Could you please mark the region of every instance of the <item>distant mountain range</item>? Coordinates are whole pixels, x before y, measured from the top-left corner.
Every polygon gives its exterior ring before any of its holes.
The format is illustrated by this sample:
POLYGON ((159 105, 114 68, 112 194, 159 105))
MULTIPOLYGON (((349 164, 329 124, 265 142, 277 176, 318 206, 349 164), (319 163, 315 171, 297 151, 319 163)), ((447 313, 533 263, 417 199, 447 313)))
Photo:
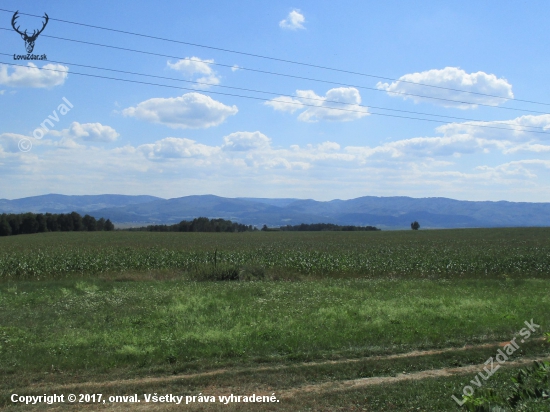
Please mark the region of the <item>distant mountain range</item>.
POLYGON ((347 200, 318 201, 287 198, 227 198, 211 195, 200 195, 169 199, 147 196, 101 195, 87 196, 70 196, 51 194, 12 200, 0 199, 0 213, 21 213, 25 212, 44 213, 66 213, 75 211, 81 214, 89 214, 97 218, 108 218, 118 224, 153 224, 176 223, 182 220, 191 220, 196 217, 221 218, 258 226, 266 224, 273 227, 306 223, 332 223, 342 225, 369 225, 387 229, 408 229, 412 221, 419 221, 422 228, 508 227, 515 226, 550 226, 550 203, 461 201, 444 198, 378 197, 368 196, 347 200))

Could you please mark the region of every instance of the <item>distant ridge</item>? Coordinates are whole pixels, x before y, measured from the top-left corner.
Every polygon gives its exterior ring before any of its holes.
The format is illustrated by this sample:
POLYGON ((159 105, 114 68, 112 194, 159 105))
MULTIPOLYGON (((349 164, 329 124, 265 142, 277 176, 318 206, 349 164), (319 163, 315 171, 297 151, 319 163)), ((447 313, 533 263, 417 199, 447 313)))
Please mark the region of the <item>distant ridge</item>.
POLYGON ((97 218, 105 217, 116 223, 169 224, 202 216, 210 218, 221 218, 235 221, 243 224, 261 226, 265 224, 273 227, 306 223, 331 223, 341 225, 373 226, 389 229, 407 229, 414 220, 420 221, 421 229, 428 228, 503 227, 524 226, 550 226, 550 203, 471 201, 462 201, 438 197, 431 198, 383 197, 366 196, 348 200, 317 201, 288 198, 228 198, 211 195, 199 195, 168 199, 151 196, 101 195, 85 196, 70 196, 51 194, 12 200, 0 199, 0 213, 22 213, 26 212, 43 213, 64 213, 75 211, 81 214, 89 214, 97 218))
POLYGON ((118 207, 154 201, 161 198, 150 196, 135 196, 108 194, 102 195, 77 195, 71 196, 55 194, 30 197, 13 200, 0 199, 0 213, 20 213, 25 212, 44 213, 48 212, 53 213, 66 213, 78 210, 95 210, 113 207, 118 207))

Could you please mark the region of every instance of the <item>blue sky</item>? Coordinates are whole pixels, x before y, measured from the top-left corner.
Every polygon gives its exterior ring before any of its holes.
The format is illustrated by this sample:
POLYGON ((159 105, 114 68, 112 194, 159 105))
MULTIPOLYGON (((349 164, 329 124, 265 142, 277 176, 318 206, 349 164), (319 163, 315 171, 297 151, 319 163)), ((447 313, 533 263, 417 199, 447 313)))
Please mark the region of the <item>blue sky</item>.
MULTIPOLYGON (((36 41, 34 54, 46 54, 50 61, 14 61, 13 54, 25 54, 25 43, 11 27, 12 11, 0 14, 0 87, 0 198, 10 199, 49 193, 76 194, 148 194, 168 198, 199 194, 212 194, 231 197, 292 197, 325 200, 373 196, 447 197, 466 200, 550 201, 550 96, 547 18, 550 8, 549 2, 415 2, 301 1, 292 3, 263 1, 160 1, 28 2, 4 0, 0 8, 38 16, 46 12, 51 19, 36 41), (357 74, 311 67, 191 45, 201 45, 340 69, 357 74), (177 40, 187 44, 159 40, 65 23, 57 19, 177 40), (77 66, 90 66, 171 78, 159 79, 77 66), (161 84, 149 85, 82 76, 77 73, 161 84), (92 45, 83 42, 140 50, 154 55, 92 45), (427 118, 441 122, 388 117, 379 114, 427 118), (252 99, 215 93, 226 93, 258 98, 252 99), (245 92, 220 86, 250 89, 245 92), (417 83, 440 86, 430 88, 417 83)), ((17 24, 30 32, 41 27, 42 19, 21 14, 17 24)))

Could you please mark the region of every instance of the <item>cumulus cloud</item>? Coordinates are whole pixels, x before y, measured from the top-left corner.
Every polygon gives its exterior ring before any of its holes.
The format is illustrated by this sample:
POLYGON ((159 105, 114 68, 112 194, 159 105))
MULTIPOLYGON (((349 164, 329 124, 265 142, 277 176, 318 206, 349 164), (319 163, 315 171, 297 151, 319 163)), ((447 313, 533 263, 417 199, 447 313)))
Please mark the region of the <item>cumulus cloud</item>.
MULTIPOLYGON (((239 131, 219 136, 217 143, 205 144, 189 138, 171 137, 151 140, 145 144, 112 148, 101 145, 79 144, 86 140, 113 141, 118 135, 114 129, 95 123, 74 123, 62 132, 49 131, 64 136, 62 140, 37 139, 13 133, 0 134, 0 174, 10 181, 10 188, 1 187, 4 193, 14 193, 29 187, 42 187, 46 184, 52 190, 87 190, 120 192, 121 188, 131 188, 134 193, 146 191, 165 197, 209 192, 229 196, 265 196, 268 192, 300 197, 356 197, 358 192, 380 195, 432 195, 473 199, 487 199, 488 193, 494 199, 546 201, 550 187, 550 143, 545 135, 486 129, 466 124, 451 124, 440 127, 434 135, 374 143, 371 136, 366 135, 364 144, 346 145, 330 139, 283 146, 275 145, 278 136, 269 136, 259 131, 239 131), (29 139, 38 146, 26 154, 19 150, 18 143, 23 138, 29 139)), ((550 130, 550 115, 517 117, 505 123, 535 126, 541 131, 550 130)))
POLYGON ((24 135, 13 133, 4 133, 0 135, 0 150, 4 152, 11 153, 17 153, 21 152, 19 144, 20 145, 22 141, 29 142, 33 143, 29 137, 24 135))
POLYGON ((331 152, 340 150, 341 146, 338 143, 334 142, 327 141, 317 145, 317 149, 322 152, 331 152))
POLYGON ((214 85, 218 85, 220 82, 220 78, 212 68, 210 63, 214 63, 214 59, 208 60, 203 60, 197 57, 192 57, 179 60, 175 63, 167 62, 168 67, 181 73, 189 80, 195 81, 199 83, 195 87, 199 89, 206 89, 214 85))
POLYGON ((235 115, 238 111, 237 106, 228 106, 205 95, 196 92, 188 93, 176 98, 153 98, 140 103, 135 107, 131 107, 127 108, 122 111, 123 115, 136 118, 154 123, 162 124, 172 128, 190 129, 207 128, 218 125, 223 122, 230 116, 235 115))
POLYGON ((519 145, 518 145, 504 151, 505 154, 513 154, 519 152, 530 152, 541 153, 550 152, 550 145, 545 145, 534 143, 527 143, 519 145))
POLYGON ((12 87, 48 88, 63 85, 66 79, 67 79, 69 68, 59 64, 47 64, 43 66, 43 70, 39 68, 33 63, 29 62, 27 67, 15 66, 11 67, 4 64, 0 64, 0 84, 12 87))
POLYGON ((224 137, 224 143, 221 148, 226 151, 246 151, 270 148, 269 147, 272 140, 257 130, 256 132, 236 132, 224 137))
MULTIPOLYGON (((288 164, 292 167, 308 168, 314 165, 331 165, 339 167, 348 167, 367 164, 371 162, 385 162, 402 163, 423 161, 452 163, 463 156, 492 153, 509 156, 520 153, 544 154, 550 152, 550 145, 541 143, 527 136, 523 139, 515 138, 513 130, 509 134, 476 128, 470 125, 453 124, 437 128, 443 136, 416 137, 387 142, 376 145, 349 146, 343 147, 335 141, 329 141, 303 146, 291 145, 287 148, 273 148, 271 138, 260 132, 239 131, 224 136, 219 146, 208 146, 189 139, 171 137, 137 148, 151 160, 198 158, 221 165, 224 161, 235 165, 240 164, 249 167, 281 167, 288 164)), ((59 132, 52 130, 49 134, 62 136, 64 140, 52 143, 45 140, 40 144, 69 148, 81 147, 73 141, 103 141, 108 142, 116 140, 118 133, 110 127, 95 123, 82 124, 75 122, 69 128, 59 132)), ((536 124, 542 129, 547 127, 550 121, 549 115, 513 119, 509 122, 536 124)), ((13 134, 5 134, 2 145, 7 152, 15 152, 22 136, 13 134)))
POLYGON ((550 115, 528 115, 505 121, 454 123, 444 125, 435 129, 444 136, 432 137, 418 137, 390 142, 374 147, 347 147, 346 151, 365 157, 382 156, 389 156, 393 158, 451 156, 458 157, 464 154, 487 153, 498 151, 504 155, 525 152, 543 153, 550 151, 550 146, 538 143, 550 140, 550 132, 544 132, 550 129, 550 115), (534 133, 530 131, 536 131, 544 133, 534 133))
POLYGON ((422 157, 446 157, 450 156, 459 157, 464 154, 482 153, 486 153, 493 149, 499 149, 502 151, 511 146, 510 142, 504 142, 496 140, 479 139, 468 135, 456 135, 445 137, 418 137, 390 142, 374 147, 363 146, 357 147, 349 146, 345 148, 347 152, 355 155, 364 160, 368 158, 390 158, 395 159, 399 158, 408 159, 422 157))
POLYGON ((309 169, 315 164, 326 163, 332 161, 354 161, 354 156, 342 152, 339 144, 328 141, 315 145, 309 144, 304 147, 293 145, 289 149, 272 147, 270 138, 258 131, 254 132, 241 131, 229 134, 223 138, 223 143, 218 146, 211 146, 198 143, 192 139, 168 137, 154 143, 138 146, 137 151, 144 154, 147 159, 156 162, 170 162, 176 159, 187 162, 192 161, 194 165, 217 167, 224 168, 229 167, 263 169, 271 169, 304 170, 309 169))
POLYGON ((477 137, 503 140, 522 141, 531 141, 550 140, 550 113, 543 115, 525 115, 510 120, 477 122, 453 123, 442 125, 435 130, 447 136, 451 135, 464 134, 477 137))
POLYGON ((112 127, 104 125, 100 123, 86 123, 82 124, 77 122, 73 122, 68 129, 63 130, 61 133, 66 136, 72 139, 77 139, 89 142, 115 142, 120 135, 112 127))
POLYGON ((536 173, 537 169, 550 169, 550 160, 534 159, 523 159, 521 160, 513 161, 498 165, 494 167, 484 165, 476 167, 475 170, 485 172, 487 175, 495 177, 522 177, 530 179, 538 178, 536 173))
POLYGON ((292 30, 305 29, 304 24, 306 20, 304 16, 300 11, 295 9, 291 11, 285 19, 279 22, 279 27, 288 30, 292 30))
POLYGON ((302 91, 298 94, 303 102, 316 102, 311 99, 321 99, 326 101, 313 103, 318 107, 310 107, 303 112, 298 117, 299 121, 314 122, 319 120, 340 121, 350 121, 359 119, 368 115, 368 110, 359 106, 361 102, 361 97, 357 89, 340 87, 329 90, 324 98, 318 96, 312 91, 302 91), (328 103, 327 101, 338 102, 346 105, 338 105, 334 103, 328 103))
MULTIPOLYGON (((266 105, 271 107, 277 111, 280 111, 293 113, 298 110, 303 108, 304 106, 299 100, 288 96, 280 96, 264 103, 266 105)), ((302 91, 298 90, 297 93, 302 91)))
POLYGON ((211 156, 219 152, 219 148, 205 145, 197 143, 196 141, 185 138, 179 138, 169 137, 151 144, 139 145, 138 150, 142 152, 149 160, 175 159, 205 157, 211 156))
POLYGON ((487 199, 487 193, 512 200, 506 194, 519 192, 515 200, 536 199, 544 201, 550 181, 550 162, 547 158, 547 145, 531 142, 505 140, 462 133, 431 137, 416 137, 369 145, 345 146, 333 141, 282 147, 272 146, 271 138, 260 132, 239 131, 222 137, 217 145, 202 144, 192 139, 169 137, 146 144, 113 148, 91 145, 60 146, 40 139, 40 156, 19 152, 17 141, 25 136, 7 133, 0 136, 0 173, 4 176, 13 176, 12 185, 43 187, 44 182, 55 191, 63 188, 77 192, 84 184, 87 190, 106 191, 106 183, 112 192, 129 187, 136 193, 145 191, 166 197, 205 192, 205 188, 220 195, 239 196, 265 195, 265 189, 302 197, 324 197, 328 189, 331 197, 355 197, 358 191, 380 195, 413 194, 425 196, 426 190, 435 195, 487 199), (66 176, 75 174, 78 178, 67 181, 66 176), (485 157, 486 150, 494 153, 489 157, 485 157))
POLYGON ((293 113, 301 109, 307 108, 299 114, 298 120, 306 122, 316 122, 321 120, 328 121, 349 121, 356 120, 369 115, 368 108, 360 106, 361 98, 359 91, 352 87, 340 87, 329 90, 324 97, 317 95, 313 90, 296 90, 296 98, 285 96, 278 97, 267 102, 264 104, 273 108, 274 110, 293 113))
POLYGON ((505 79, 481 71, 473 73, 468 73, 457 67, 447 67, 443 69, 434 69, 422 72, 413 73, 402 76, 396 81, 391 83, 380 82, 376 85, 378 89, 387 91, 389 96, 412 100, 416 103, 427 102, 445 107, 452 107, 462 109, 472 109, 477 108, 479 104, 495 106, 501 104, 514 97, 511 84, 505 79), (467 93, 472 92, 500 96, 504 98, 467 93), (422 83, 443 88, 428 87, 415 83, 422 83), (418 96, 406 95, 413 94, 418 96))
POLYGON ((345 150, 364 159, 386 157, 408 159, 422 157, 459 157, 463 155, 478 153, 489 153, 497 151, 504 155, 509 155, 521 152, 546 153, 550 150, 550 146, 539 142, 550 140, 550 132, 544 132, 550 129, 550 115, 542 115, 536 116, 528 115, 505 121, 481 122, 453 123, 441 126, 435 129, 444 136, 430 137, 417 137, 390 142, 373 147, 364 146, 358 147, 346 147, 345 150), (519 129, 528 126, 535 129, 519 129), (529 130, 539 131, 544 133, 533 133, 529 130))

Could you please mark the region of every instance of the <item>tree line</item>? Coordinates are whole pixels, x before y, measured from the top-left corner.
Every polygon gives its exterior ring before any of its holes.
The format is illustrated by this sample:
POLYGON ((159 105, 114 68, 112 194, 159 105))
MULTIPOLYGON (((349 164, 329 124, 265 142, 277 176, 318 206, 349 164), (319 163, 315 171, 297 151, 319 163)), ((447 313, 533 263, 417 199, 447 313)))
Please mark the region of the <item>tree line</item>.
MULTIPOLYGON (((307 224, 301 223, 303 224, 291 226, 293 225, 282 226, 278 229, 281 231, 380 231, 381 229, 371 226, 361 226, 345 225, 343 226, 334 224, 326 223, 307 224)), ((269 230, 265 224, 263 230, 269 230)))
POLYGON ((133 231, 169 232, 243 232, 254 231, 259 230, 251 225, 246 225, 222 219, 209 219, 205 217, 201 217, 188 221, 183 220, 179 223, 171 225, 151 225, 144 227, 127 229, 133 231))
MULTIPOLYGON (((101 218, 97 220, 92 216, 88 215, 82 216, 76 212, 68 214, 53 214, 49 213, 41 214, 28 213, 18 214, 0 214, 0 236, 64 231, 114 231, 114 224, 108 219, 101 218)), ((145 227, 126 229, 130 231, 169 232, 244 232, 257 231, 258 229, 251 225, 246 225, 222 219, 209 219, 205 217, 200 217, 188 222, 184 220, 179 223, 171 225, 149 225, 145 227)), ((377 231, 382 230, 372 226, 343 226, 327 223, 318 223, 314 224, 302 224, 293 226, 289 225, 274 229, 263 226, 262 231, 377 231)))
POLYGON ((40 233, 46 232, 87 231, 110 231, 114 230, 114 224, 108 219, 101 218, 97 220, 93 217, 89 215, 82 216, 75 212, 67 214, 53 214, 49 213, 43 214, 26 213, 18 214, 5 214, 0 215, 0 236, 40 233))

